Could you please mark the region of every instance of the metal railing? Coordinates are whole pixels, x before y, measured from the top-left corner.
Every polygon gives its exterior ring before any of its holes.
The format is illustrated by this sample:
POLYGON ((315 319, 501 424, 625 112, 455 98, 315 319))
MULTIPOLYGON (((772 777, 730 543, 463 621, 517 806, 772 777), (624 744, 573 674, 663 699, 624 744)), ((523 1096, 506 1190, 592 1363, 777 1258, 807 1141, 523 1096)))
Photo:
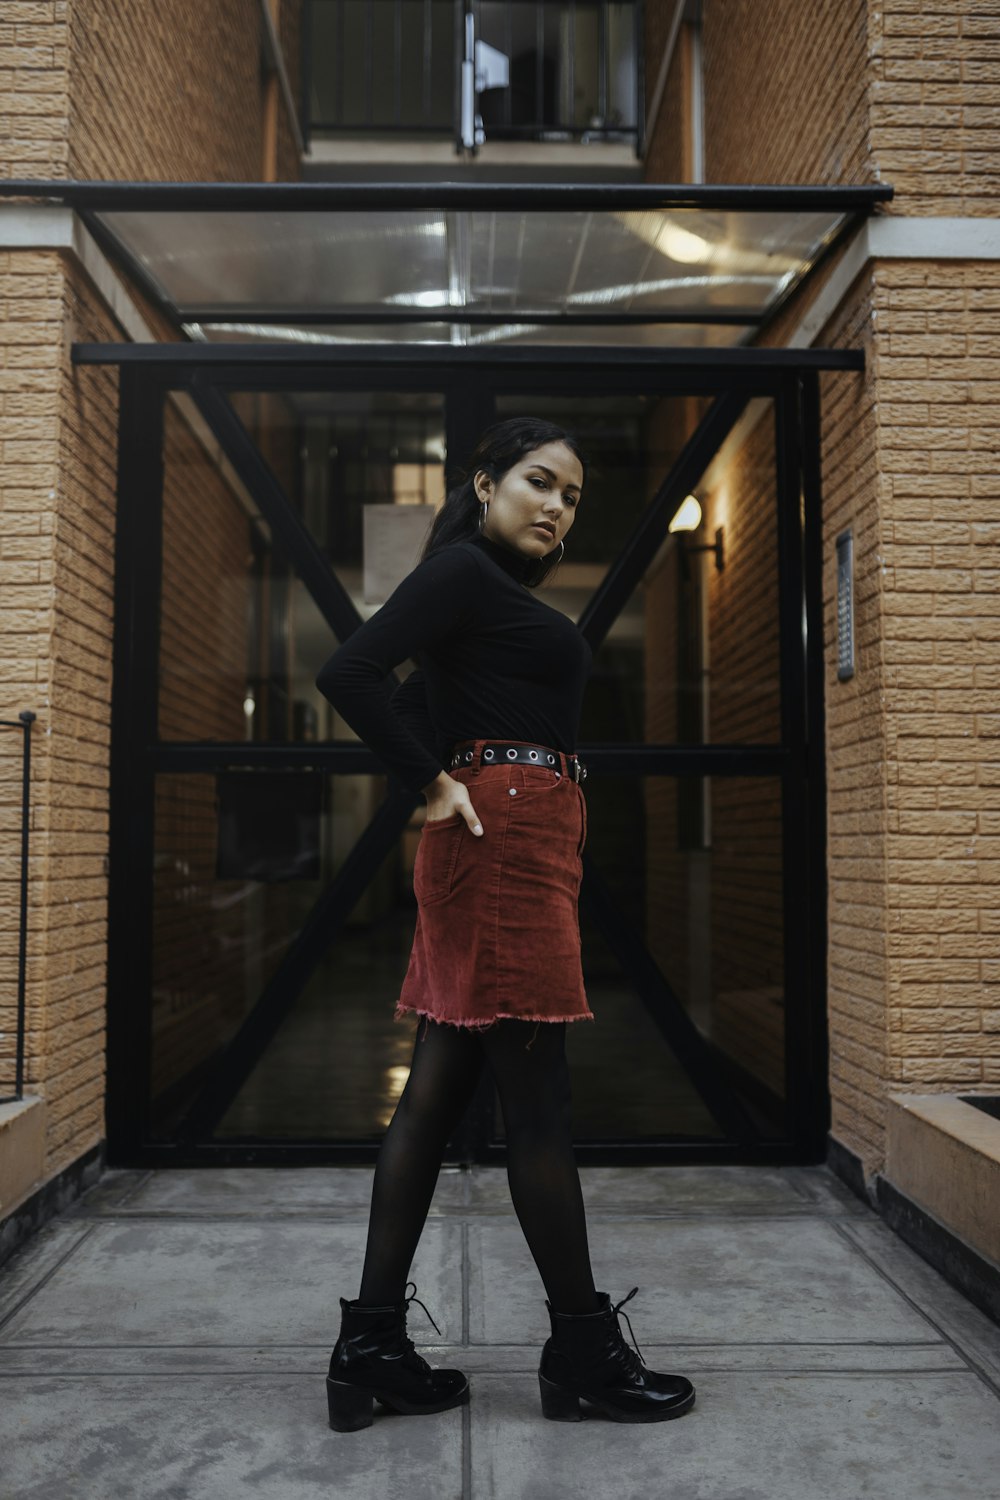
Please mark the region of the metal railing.
POLYGON ((26 965, 27 943, 28 877, 28 850, 30 807, 30 772, 31 726, 37 717, 32 711, 22 711, 17 721, 0 721, 0 728, 20 729, 22 733, 22 764, 19 897, 20 904, 16 1002, 15 1045, 15 1077, 13 1094, 0 1096, 0 1104, 19 1101, 23 1098, 26 1026, 26 965))
POLYGON ((642 0, 309 0, 302 42, 307 132, 381 136, 392 134, 454 137, 457 146, 471 151, 491 140, 624 141, 641 148, 642 104, 642 0))

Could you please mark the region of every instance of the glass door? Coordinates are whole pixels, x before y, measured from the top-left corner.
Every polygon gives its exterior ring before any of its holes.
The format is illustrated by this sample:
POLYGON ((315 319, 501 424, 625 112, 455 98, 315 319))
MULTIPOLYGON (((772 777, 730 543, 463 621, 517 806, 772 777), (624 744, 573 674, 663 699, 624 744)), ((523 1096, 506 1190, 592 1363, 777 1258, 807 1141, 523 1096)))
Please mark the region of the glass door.
MULTIPOLYGON (((313 685, 320 664, 414 565, 452 469, 491 418, 533 412, 573 429, 591 454, 591 473, 562 564, 541 595, 585 631, 595 653, 577 744, 590 769, 581 922, 585 982, 597 1023, 568 1027, 580 1159, 801 1160, 822 1132, 820 920, 815 896, 816 802, 807 782, 806 617, 802 389, 786 379, 770 392, 671 393, 636 372, 610 392, 566 372, 525 372, 513 389, 489 369, 451 379, 285 375, 260 381, 123 375, 117 644, 113 790, 110 1137, 118 1160, 370 1160, 406 1080, 415 1024, 392 1020, 415 923, 412 871, 424 805, 389 778, 313 685)), ((504 1127, 486 1083, 448 1152, 455 1160, 500 1159, 504 1127)))

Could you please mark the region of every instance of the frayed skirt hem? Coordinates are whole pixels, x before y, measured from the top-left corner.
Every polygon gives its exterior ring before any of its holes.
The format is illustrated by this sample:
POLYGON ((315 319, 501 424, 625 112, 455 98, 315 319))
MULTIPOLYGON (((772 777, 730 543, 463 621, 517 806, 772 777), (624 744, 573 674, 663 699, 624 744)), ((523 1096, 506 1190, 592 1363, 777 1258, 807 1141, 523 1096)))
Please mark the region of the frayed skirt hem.
POLYGON ((498 1021, 503 1019, 520 1020, 533 1023, 552 1022, 594 1021, 595 1017, 592 1012, 579 1012, 563 1016, 547 1014, 501 1013, 487 1020, 473 1019, 457 1019, 445 1018, 414 1006, 397 1006, 394 1015, 394 1020, 400 1020, 411 1013, 436 1023, 473 1031, 483 1031, 491 1029, 498 1021))

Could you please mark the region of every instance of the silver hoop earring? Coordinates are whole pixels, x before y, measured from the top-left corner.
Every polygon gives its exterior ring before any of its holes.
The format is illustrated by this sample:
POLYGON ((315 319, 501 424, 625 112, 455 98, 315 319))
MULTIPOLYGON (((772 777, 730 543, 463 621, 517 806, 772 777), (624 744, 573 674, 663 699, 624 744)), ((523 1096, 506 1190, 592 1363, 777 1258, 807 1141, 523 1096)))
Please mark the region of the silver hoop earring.
POLYGON ((563 540, 561 538, 559 544, 560 551, 558 559, 556 559, 556 563, 561 563, 565 553, 565 548, 563 540))
POLYGON ((480 502, 478 529, 482 534, 488 513, 488 509, 489 501, 480 502))

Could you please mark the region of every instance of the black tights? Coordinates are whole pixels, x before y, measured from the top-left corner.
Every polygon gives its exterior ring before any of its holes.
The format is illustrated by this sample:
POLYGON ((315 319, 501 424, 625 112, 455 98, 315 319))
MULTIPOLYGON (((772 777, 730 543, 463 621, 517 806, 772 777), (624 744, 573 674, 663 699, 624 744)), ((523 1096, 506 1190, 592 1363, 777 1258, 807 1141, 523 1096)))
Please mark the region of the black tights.
POLYGON ((536 1023, 505 1019, 480 1032, 422 1019, 418 1027, 410 1075, 380 1148, 374 1179, 366 1253, 359 1301, 372 1306, 402 1301, 409 1270, 434 1192, 446 1143, 461 1121, 475 1093, 484 1065, 488 1065, 499 1094, 507 1136, 508 1180, 514 1208, 553 1309, 569 1314, 595 1311, 597 1304, 590 1262, 585 1212, 571 1138, 569 1073, 565 1053, 565 1022, 536 1023))

